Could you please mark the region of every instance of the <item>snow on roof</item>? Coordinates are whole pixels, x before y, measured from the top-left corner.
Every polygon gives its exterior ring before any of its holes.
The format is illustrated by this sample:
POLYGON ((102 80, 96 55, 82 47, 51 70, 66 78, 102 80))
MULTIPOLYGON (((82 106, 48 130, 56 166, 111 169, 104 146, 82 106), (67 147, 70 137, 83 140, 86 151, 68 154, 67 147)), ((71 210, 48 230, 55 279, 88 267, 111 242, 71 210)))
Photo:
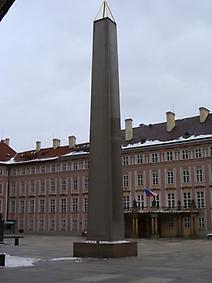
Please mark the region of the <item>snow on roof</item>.
POLYGON ((63 157, 69 156, 80 155, 86 155, 90 152, 82 151, 73 151, 75 152, 71 152, 64 155, 61 156, 63 157))
POLYGON ((37 162, 41 162, 55 160, 59 158, 57 157, 53 157, 49 158, 46 158, 36 159, 21 161, 15 161, 15 158, 11 158, 9 161, 3 162, 1 163, 4 164, 8 165, 15 164, 21 164, 26 163, 37 162))
POLYGON ((139 142, 140 143, 131 144, 126 145, 128 146, 122 146, 122 149, 132 148, 139 147, 143 147, 157 145, 171 144, 175 143, 179 143, 189 141, 197 140, 201 139, 212 138, 212 137, 211 133, 210 135, 203 135, 195 136, 193 135, 187 138, 181 137, 179 139, 175 140, 161 141, 157 140, 153 140, 147 141, 143 143, 139 142))

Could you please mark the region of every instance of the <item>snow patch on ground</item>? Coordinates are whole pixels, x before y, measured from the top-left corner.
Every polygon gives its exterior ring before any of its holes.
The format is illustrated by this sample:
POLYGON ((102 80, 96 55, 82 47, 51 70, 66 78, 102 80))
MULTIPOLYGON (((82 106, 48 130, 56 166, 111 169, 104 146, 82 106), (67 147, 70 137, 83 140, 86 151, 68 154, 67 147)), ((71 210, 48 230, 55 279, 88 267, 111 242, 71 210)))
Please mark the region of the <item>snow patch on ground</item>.
POLYGON ((81 258, 73 257, 62 257, 60 258, 55 258, 48 260, 51 261, 59 261, 70 260, 76 262, 82 262, 82 259, 81 258))
POLYGON ((9 268, 14 267, 20 267, 29 266, 33 266, 34 263, 40 260, 39 258, 28 258, 15 256, 11 256, 6 254, 5 259, 5 267, 3 268, 11 267, 9 268))

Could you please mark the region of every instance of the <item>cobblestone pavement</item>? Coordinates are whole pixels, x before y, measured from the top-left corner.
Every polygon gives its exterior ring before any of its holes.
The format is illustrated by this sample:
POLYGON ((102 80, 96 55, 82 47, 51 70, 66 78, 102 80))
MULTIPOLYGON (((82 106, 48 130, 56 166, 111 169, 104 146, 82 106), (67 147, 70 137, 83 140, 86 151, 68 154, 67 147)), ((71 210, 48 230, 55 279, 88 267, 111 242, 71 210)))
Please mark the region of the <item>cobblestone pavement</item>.
POLYGON ((25 267, 8 267, 0 268, 0 282, 3 283, 48 283, 91 283, 95 282, 106 283, 170 283, 178 282, 207 283, 212 282, 212 240, 203 239, 193 240, 171 239, 138 239, 138 257, 115 259, 94 259, 90 258, 78 259, 72 259, 72 248, 73 242, 76 238, 65 236, 53 236, 25 235, 24 239, 20 239, 20 246, 14 246, 14 240, 10 239, 5 240, 5 245, 0 246, 0 252, 4 252, 12 256, 27 257, 38 259, 33 266, 25 267))

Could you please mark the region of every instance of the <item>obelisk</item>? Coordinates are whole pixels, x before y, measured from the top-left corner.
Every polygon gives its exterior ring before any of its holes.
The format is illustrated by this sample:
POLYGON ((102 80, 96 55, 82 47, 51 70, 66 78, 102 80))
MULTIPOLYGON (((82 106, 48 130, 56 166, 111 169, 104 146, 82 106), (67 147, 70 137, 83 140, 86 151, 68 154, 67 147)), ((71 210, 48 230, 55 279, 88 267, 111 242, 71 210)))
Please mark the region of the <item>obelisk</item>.
POLYGON ((117 36, 116 23, 107 17, 94 22, 93 37, 92 85, 91 90, 91 108, 90 131, 89 175, 88 208, 88 240, 103 240, 107 241, 122 240, 124 237, 124 224, 123 203, 121 161, 120 116, 119 83, 118 65, 117 36))
POLYGON ((137 254, 137 244, 128 241, 124 241, 124 219, 123 202, 122 179, 121 146, 120 113, 119 84, 118 58, 117 43, 117 29, 115 21, 107 16, 106 9, 110 9, 104 0, 103 7, 103 18, 94 21, 93 32, 92 76, 91 93, 90 143, 89 162, 88 212, 88 224, 87 237, 88 241, 74 244, 74 256, 105 257, 114 257, 133 256, 137 254))

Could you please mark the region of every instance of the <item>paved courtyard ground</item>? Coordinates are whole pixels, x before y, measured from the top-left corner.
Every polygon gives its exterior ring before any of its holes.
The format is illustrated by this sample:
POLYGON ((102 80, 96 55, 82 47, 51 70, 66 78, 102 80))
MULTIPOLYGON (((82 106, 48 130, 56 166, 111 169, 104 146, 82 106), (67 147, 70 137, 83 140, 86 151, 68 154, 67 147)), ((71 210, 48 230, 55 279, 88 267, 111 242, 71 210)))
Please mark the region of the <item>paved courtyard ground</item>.
POLYGON ((72 246, 73 242, 76 238, 65 236, 39 236, 25 235, 25 238, 20 240, 20 246, 14 246, 14 240, 9 239, 5 240, 6 244, 0 247, 0 252, 4 252, 12 256, 36 258, 37 260, 33 266, 25 267, 10 267, 0 268, 0 283, 74 283, 134 283, 172 283, 177 282, 208 283, 212 283, 212 240, 202 239, 195 240, 169 239, 148 240, 138 239, 138 256, 133 258, 111 259, 93 259, 89 258, 79 259, 73 259, 72 246))

